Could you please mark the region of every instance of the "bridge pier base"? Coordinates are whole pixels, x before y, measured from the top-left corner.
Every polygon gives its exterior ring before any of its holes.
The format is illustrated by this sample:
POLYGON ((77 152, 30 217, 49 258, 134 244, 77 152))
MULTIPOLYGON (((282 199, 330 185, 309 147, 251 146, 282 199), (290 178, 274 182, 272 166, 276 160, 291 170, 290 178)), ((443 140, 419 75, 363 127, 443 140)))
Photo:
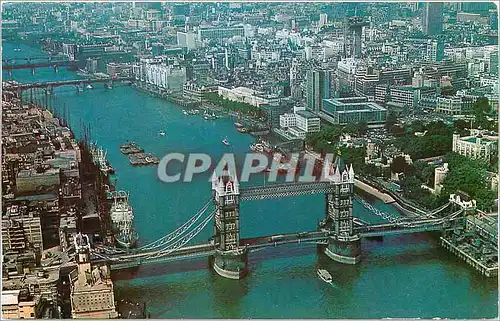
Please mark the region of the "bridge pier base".
POLYGON ((321 245, 323 253, 324 253, 330 258, 335 261, 346 264, 355 264, 360 261, 361 251, 361 239, 359 235, 348 236, 344 236, 340 237, 335 235, 329 237, 327 245, 321 245))
POLYGON ((223 251, 217 250, 215 254, 212 258, 212 266, 216 273, 221 276, 230 279, 237 279, 235 280, 243 279, 248 273, 248 253, 247 249, 238 249, 240 250, 228 251, 223 251))

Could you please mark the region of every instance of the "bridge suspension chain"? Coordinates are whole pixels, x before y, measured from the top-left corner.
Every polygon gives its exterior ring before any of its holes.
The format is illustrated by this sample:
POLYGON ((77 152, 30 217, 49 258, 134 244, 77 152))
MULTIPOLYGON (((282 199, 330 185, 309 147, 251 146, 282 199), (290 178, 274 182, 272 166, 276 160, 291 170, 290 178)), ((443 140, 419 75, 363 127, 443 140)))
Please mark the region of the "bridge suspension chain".
POLYGON ((139 247, 140 248, 136 249, 140 251, 153 249, 161 247, 171 242, 188 230, 191 226, 195 224, 199 219, 207 210, 210 204, 211 204, 211 200, 205 204, 199 212, 186 222, 174 231, 170 233, 155 241, 143 246, 139 247))
POLYGON ((400 217, 395 217, 388 214, 376 208, 369 203, 358 195, 355 195, 354 198, 360 202, 363 206, 374 214, 383 218, 391 223, 401 223, 404 219, 400 217))
POLYGON ((170 244, 164 248, 151 252, 145 252, 133 254, 128 254, 112 257, 107 258, 113 261, 119 260, 142 259, 152 259, 168 255, 177 250, 183 246, 197 236, 212 219, 216 211, 214 210, 198 225, 194 229, 172 244, 170 244))
POLYGON ((136 249, 118 249, 114 247, 108 247, 104 246, 99 248, 103 249, 107 254, 118 254, 133 253, 143 251, 152 250, 167 245, 183 234, 197 222, 203 214, 205 214, 212 200, 210 200, 192 217, 175 230, 172 232, 150 243, 140 247, 136 249))
POLYGON ((200 233, 211 220, 214 216, 216 211, 211 212, 195 229, 172 245, 162 250, 152 254, 146 257, 146 259, 153 259, 168 255, 182 247, 189 242, 200 233))

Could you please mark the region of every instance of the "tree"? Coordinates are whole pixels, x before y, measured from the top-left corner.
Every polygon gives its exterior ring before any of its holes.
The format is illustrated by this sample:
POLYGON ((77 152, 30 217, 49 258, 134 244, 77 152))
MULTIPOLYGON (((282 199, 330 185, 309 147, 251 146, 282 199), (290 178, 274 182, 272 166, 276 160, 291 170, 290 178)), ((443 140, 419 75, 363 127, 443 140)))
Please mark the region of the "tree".
POLYGON ((490 127, 486 116, 490 111, 491 110, 489 104, 488 99, 484 97, 480 98, 474 103, 473 108, 473 112, 475 119, 476 127, 486 128, 490 127))
POLYGON ((395 173, 405 173, 407 170, 408 165, 404 157, 400 156, 396 156, 398 157, 393 158, 392 162, 390 166, 392 172, 395 173))
POLYGON ((387 117, 386 123, 385 124, 385 128, 388 130, 397 123, 397 116, 393 113, 391 111, 387 117))
POLYGON ((390 129, 391 134, 393 134, 395 136, 401 136, 405 135, 405 131, 404 127, 402 127, 398 125, 393 125, 390 129))
POLYGON ((425 127, 422 121, 420 120, 416 120, 411 123, 411 130, 413 133, 418 132, 423 132, 425 129, 425 127))

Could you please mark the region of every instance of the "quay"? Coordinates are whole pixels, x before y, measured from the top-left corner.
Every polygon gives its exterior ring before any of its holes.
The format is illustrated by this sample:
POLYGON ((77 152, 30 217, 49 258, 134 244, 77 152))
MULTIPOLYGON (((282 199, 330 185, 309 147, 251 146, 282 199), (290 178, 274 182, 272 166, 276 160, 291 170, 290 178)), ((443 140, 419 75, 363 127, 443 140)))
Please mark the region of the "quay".
POLYGON ((180 96, 170 93, 168 93, 158 88, 156 88, 150 85, 147 85, 140 81, 139 81, 134 84, 134 88, 138 90, 143 92, 148 93, 154 96, 165 100, 172 103, 188 108, 196 108, 201 106, 201 102, 197 101, 184 97, 181 94, 180 96))
POLYGON ((120 146, 120 150, 123 154, 127 155, 129 154, 140 153, 144 152, 144 149, 140 148, 135 142, 129 142, 131 143, 127 143, 120 146))
POLYGON ((493 266, 486 266, 486 265, 470 255, 470 254, 464 251, 463 246, 462 247, 454 245, 451 241, 443 237, 440 237, 441 242, 441 246, 445 248, 472 267, 478 271, 483 275, 487 277, 494 277, 498 276, 498 263, 493 264, 493 266))
POLYGON ((383 201, 387 204, 395 203, 395 199, 391 196, 387 194, 382 192, 375 188, 365 183, 358 179, 353 180, 355 182, 354 186, 378 198, 383 201))
POLYGON ((134 166, 145 165, 151 165, 158 164, 159 162, 159 158, 150 153, 135 153, 128 155, 129 162, 134 166))

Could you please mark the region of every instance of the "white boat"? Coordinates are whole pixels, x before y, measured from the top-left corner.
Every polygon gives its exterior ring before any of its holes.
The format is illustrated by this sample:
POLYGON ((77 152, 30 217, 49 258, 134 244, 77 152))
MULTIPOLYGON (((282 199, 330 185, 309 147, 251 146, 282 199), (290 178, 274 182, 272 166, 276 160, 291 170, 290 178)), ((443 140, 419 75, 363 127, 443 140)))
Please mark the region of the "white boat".
POLYGON ((250 149, 255 152, 260 152, 261 154, 264 150, 264 149, 263 145, 259 143, 255 143, 250 145, 250 149))
POLYGON ((88 89, 93 89, 93 86, 90 84, 89 84, 85 87, 88 89))
POLYGON ((223 139, 222 142, 224 145, 229 146, 230 146, 230 144, 227 138, 227 137, 223 139))
POLYGON ((104 175, 107 175, 110 169, 110 167, 106 159, 107 153, 106 151, 105 151, 94 142, 91 142, 90 147, 90 151, 93 163, 97 166, 104 175))
POLYGON ((318 276, 325 282, 328 283, 332 283, 332 277, 328 271, 324 269, 318 269, 317 272, 318 276))
POLYGON ((133 210, 128 201, 129 194, 124 191, 116 191, 112 193, 112 203, 110 211, 110 215, 112 226, 117 243, 123 247, 128 248, 133 247, 137 241, 138 238, 137 233, 133 228, 134 215, 133 210))
POLYGON ((167 134, 162 130, 160 130, 159 133, 159 135, 164 136, 167 134))
POLYGON ((18 52, 22 50, 19 48, 14 48, 14 51, 18 52))

